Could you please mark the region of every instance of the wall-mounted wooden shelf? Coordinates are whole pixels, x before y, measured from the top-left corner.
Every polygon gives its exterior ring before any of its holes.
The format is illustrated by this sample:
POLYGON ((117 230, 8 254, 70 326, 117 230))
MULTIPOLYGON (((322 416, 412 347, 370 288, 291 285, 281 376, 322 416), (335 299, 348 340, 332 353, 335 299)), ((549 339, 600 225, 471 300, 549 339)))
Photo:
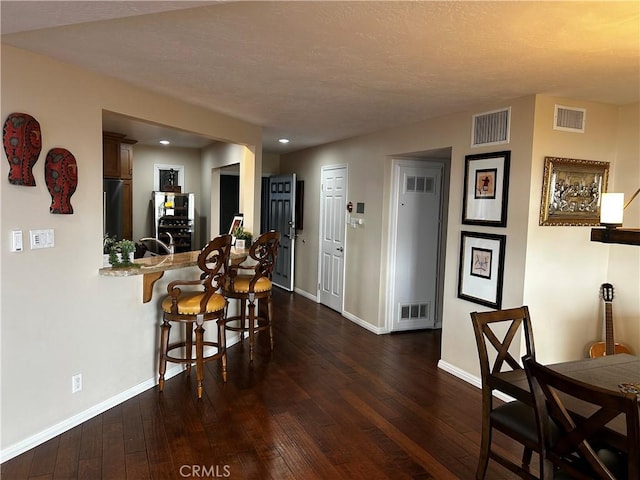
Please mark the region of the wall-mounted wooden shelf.
POLYGON ((605 243, 611 243, 631 245, 640 245, 640 229, 617 228, 613 229, 601 228, 593 228, 591 231, 591 241, 595 241, 605 243))

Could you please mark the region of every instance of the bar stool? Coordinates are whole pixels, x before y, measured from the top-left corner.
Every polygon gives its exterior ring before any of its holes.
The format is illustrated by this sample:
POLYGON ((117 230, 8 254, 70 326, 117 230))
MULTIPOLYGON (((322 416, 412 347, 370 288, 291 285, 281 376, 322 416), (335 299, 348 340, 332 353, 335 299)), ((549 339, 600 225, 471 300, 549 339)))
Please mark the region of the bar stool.
POLYGON ((223 295, 228 299, 240 299, 240 310, 239 315, 229 317, 225 314, 225 330, 240 332, 240 339, 244 340, 244 331, 248 332, 250 351, 250 361, 253 362, 254 352, 254 339, 257 332, 269 329, 271 352, 273 348, 272 309, 271 303, 272 289, 272 276, 276 261, 280 239, 280 233, 271 231, 260 235, 250 247, 249 254, 251 265, 245 263, 229 266, 225 283, 223 289, 223 295), (258 300, 258 311, 256 315, 256 300, 258 300))
POLYGON ((221 360, 223 382, 227 380, 226 361, 226 344, 224 326, 224 318, 226 299, 218 293, 224 276, 224 269, 229 261, 232 239, 231 235, 223 235, 212 240, 203 248, 198 257, 197 264, 202 272, 199 280, 177 280, 169 283, 167 287, 168 295, 162 300, 163 320, 161 328, 159 374, 159 391, 162 392, 164 387, 166 367, 167 362, 186 364, 187 375, 190 375, 191 367, 194 360, 196 365, 197 389, 198 398, 202 398, 203 388, 204 364, 217 359, 221 360), (185 341, 169 344, 171 322, 178 322, 184 324, 185 341), (204 340, 204 322, 216 320, 218 335, 217 342, 204 340), (203 290, 182 291, 180 286, 202 286, 203 290), (173 356, 168 353, 184 347, 184 356, 173 356), (204 346, 217 348, 214 354, 204 355, 204 346), (195 360, 192 354, 194 323, 195 324, 195 360))

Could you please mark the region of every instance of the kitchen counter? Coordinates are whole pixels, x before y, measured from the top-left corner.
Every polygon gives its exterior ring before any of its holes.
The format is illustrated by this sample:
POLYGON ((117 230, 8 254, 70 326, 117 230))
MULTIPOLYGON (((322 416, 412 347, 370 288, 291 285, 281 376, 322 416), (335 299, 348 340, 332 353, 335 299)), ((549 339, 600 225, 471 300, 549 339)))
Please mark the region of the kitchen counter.
MULTIPOLYGON (((133 261, 140 267, 126 267, 122 268, 104 267, 99 269, 99 275, 103 276, 122 277, 141 275, 143 276, 143 303, 147 303, 152 299, 153 285, 163 276, 165 271, 193 266, 197 266, 197 260, 200 252, 199 250, 168 255, 161 255, 136 259, 133 261)), ((234 246, 231 250, 230 259, 232 263, 241 263, 248 255, 248 249, 236 249, 234 246)))

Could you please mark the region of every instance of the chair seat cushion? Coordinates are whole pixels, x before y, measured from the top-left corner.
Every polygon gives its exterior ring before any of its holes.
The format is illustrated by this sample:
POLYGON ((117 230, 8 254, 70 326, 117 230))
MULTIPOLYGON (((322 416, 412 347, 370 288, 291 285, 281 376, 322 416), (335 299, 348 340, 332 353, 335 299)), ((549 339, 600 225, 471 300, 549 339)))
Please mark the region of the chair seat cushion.
MULTIPOLYGON (((233 292, 238 293, 248 293, 249 291, 250 282, 253 277, 248 275, 239 275, 234 278, 233 287, 233 292)), ((266 277, 261 277, 256 281, 253 291, 257 293, 266 292, 272 289, 272 283, 270 279, 266 277)))
POLYGON ((515 432, 520 438, 528 440, 532 443, 537 443, 538 439, 535 412, 533 408, 519 401, 512 401, 499 406, 493 409, 490 414, 493 425, 498 427, 503 426, 515 432))
MULTIPOLYGON (((211 296, 207 303, 205 312, 201 312, 201 308, 200 304, 204 295, 204 292, 184 292, 179 295, 178 300, 178 313, 182 315, 196 315, 200 313, 212 313, 224 309, 225 305, 225 299, 222 295, 215 293, 211 296)), ((172 303, 172 296, 166 296, 162 302, 162 310, 167 313, 171 313, 172 303)))

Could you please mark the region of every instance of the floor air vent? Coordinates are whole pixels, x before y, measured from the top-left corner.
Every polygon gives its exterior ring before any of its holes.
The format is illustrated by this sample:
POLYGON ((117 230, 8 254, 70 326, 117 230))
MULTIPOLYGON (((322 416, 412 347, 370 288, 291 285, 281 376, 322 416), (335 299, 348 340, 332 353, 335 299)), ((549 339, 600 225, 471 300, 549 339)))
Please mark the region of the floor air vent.
POLYGON ((510 125, 510 107, 507 108, 473 115, 472 136, 472 147, 509 143, 510 125))
POLYGON ((579 133, 584 133, 586 109, 559 105, 555 105, 554 118, 554 129, 556 130, 569 131, 579 133))

